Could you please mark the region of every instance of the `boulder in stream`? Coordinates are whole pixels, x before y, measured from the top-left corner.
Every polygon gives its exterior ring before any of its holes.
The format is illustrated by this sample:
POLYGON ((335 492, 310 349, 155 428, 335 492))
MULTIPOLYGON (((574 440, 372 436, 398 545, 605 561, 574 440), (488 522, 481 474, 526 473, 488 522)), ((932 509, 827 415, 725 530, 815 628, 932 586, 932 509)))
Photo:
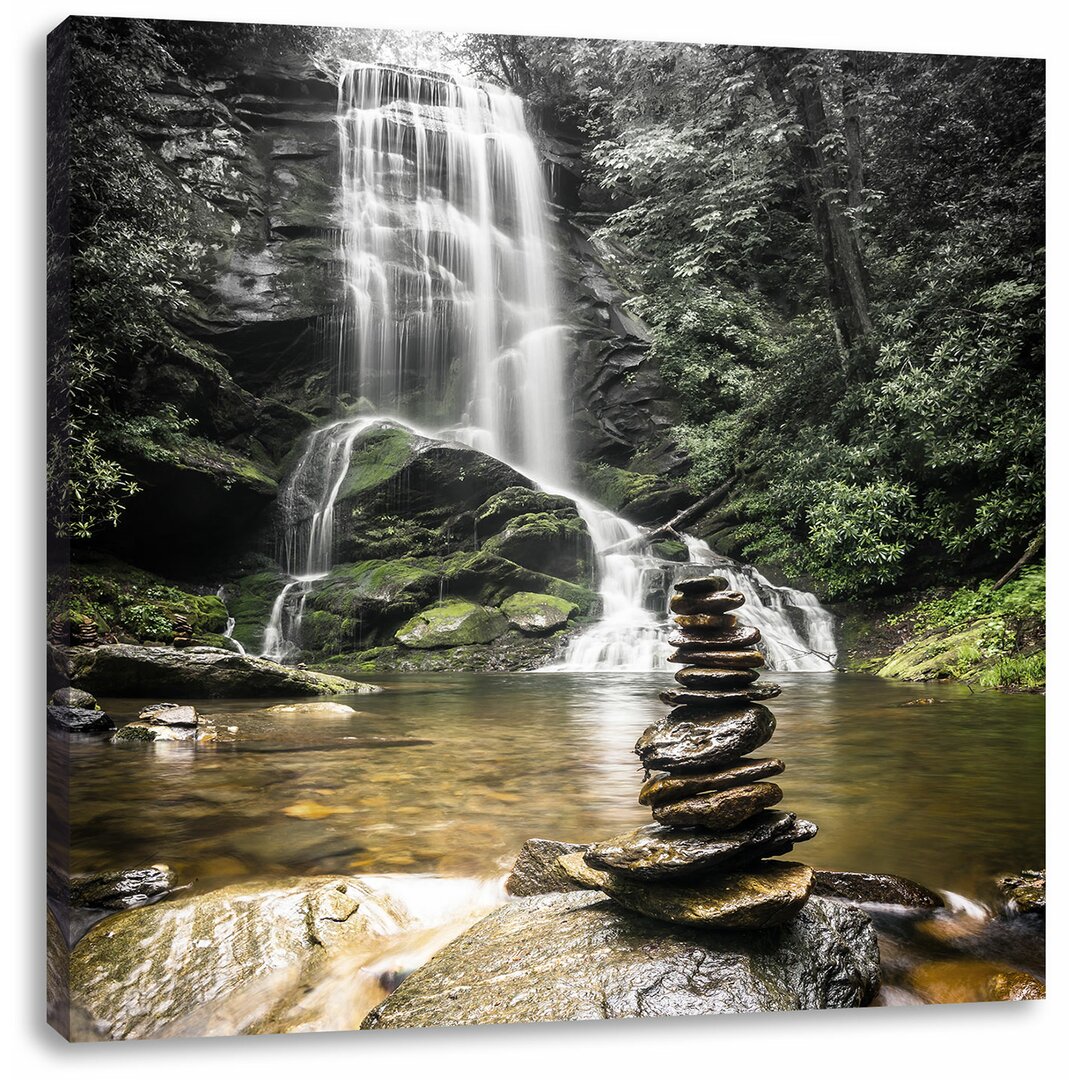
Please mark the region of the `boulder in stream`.
POLYGON ((741 931, 694 928, 657 922, 626 910, 594 891, 526 897, 501 907, 462 934, 411 975, 365 1019, 362 1028, 384 1028, 697 1015, 724 1013, 858 1007, 870 1003, 881 981, 877 944, 869 919, 859 910, 812 897, 789 923, 768 930, 741 931))
POLYGON ((110 730, 115 726, 108 714, 96 708, 80 708, 56 704, 47 706, 47 721, 49 726, 73 733, 91 733, 110 730))

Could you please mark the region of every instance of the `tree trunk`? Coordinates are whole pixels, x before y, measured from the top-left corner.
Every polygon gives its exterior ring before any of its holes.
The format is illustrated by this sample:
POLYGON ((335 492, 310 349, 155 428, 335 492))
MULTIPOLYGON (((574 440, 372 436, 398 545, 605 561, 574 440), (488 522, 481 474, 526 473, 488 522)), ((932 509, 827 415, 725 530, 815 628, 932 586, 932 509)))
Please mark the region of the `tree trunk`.
POLYGON ((813 225, 820 245, 837 335, 849 376, 860 380, 871 376, 877 357, 877 345, 869 310, 869 287, 859 239, 849 209, 853 177, 857 177, 858 196, 861 201, 862 162, 857 111, 853 97, 851 125, 845 121, 845 133, 855 140, 856 162, 847 160, 843 171, 836 152, 830 149, 834 132, 829 120, 822 91, 821 75, 810 69, 791 74, 797 64, 816 64, 812 54, 770 49, 758 52, 765 83, 779 118, 783 121, 795 120, 800 129, 784 133, 797 178, 810 209, 813 225))
POLYGON ((1041 528, 1035 536, 1019 560, 992 586, 991 591, 996 591, 1015 578, 1023 567, 1029 563, 1042 548, 1045 538, 1045 529, 1041 528))

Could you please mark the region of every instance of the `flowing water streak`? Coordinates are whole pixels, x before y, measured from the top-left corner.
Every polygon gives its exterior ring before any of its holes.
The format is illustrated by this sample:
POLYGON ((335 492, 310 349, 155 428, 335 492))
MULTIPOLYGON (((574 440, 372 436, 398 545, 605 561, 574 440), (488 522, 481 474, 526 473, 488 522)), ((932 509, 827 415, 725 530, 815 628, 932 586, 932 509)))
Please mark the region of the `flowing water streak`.
MULTIPOLYGON (((227 617, 223 637, 232 643, 241 655, 246 655, 246 651, 241 643, 233 637, 236 623, 236 619, 227 613, 227 617)), ((217 589, 215 594, 224 605, 226 600, 226 593, 225 586, 223 585, 217 589)))

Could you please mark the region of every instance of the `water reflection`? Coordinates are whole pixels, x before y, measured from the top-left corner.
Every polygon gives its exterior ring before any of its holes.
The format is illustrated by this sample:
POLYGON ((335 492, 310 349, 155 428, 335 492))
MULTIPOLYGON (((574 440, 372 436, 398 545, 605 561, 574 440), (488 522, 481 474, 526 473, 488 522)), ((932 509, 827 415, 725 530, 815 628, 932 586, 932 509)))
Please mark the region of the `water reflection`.
MULTIPOLYGON (((641 774, 632 748, 643 727, 666 712, 654 696, 667 674, 380 675, 385 694, 338 698, 359 710, 353 714, 295 715, 267 712, 270 701, 195 701, 217 724, 238 729, 220 746, 114 746, 99 738, 72 739, 54 760, 69 767, 73 871, 81 872, 146 862, 167 862, 202 889, 242 876, 305 873, 416 873, 483 877, 506 870, 524 839, 535 835, 587 842, 649 820, 636 798, 641 774)), ((995 873, 1043 864, 1043 698, 971 692, 964 687, 933 687, 936 704, 903 706, 927 689, 868 677, 817 673, 776 676, 786 691, 774 704, 778 729, 768 751, 787 760, 784 805, 818 822, 820 834, 802 853, 817 866, 902 874, 935 887, 971 894, 995 873)), ((118 720, 132 718, 143 701, 102 702, 118 720)))

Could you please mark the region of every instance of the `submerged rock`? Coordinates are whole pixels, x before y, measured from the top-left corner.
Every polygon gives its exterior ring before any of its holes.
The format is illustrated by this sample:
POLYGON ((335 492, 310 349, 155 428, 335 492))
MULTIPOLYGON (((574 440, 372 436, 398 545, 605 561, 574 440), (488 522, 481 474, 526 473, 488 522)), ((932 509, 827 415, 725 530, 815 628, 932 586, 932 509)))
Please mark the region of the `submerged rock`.
POLYGON ((580 890, 582 886, 570 876, 558 860, 560 856, 585 850, 585 845, 573 844, 538 838, 534 838, 526 841, 519 852, 505 886, 507 892, 512 896, 527 896, 580 890))
POLYGON ((73 906, 122 910, 144 905, 154 898, 162 896, 174 890, 177 882, 177 874, 166 865, 156 865, 148 867, 130 868, 97 874, 73 876, 70 881, 69 894, 73 906))
POLYGON ((748 704, 743 708, 711 720, 707 715, 676 709, 668 718, 648 727, 636 743, 635 750, 647 770, 659 769, 673 773, 696 772, 706 768, 715 768, 732 763, 769 740, 775 728, 775 720, 771 711, 762 705, 748 704))
POLYGON ((880 974, 876 940, 868 919, 858 910, 812 898, 789 924, 764 931, 711 930, 659 923, 620 908, 595 891, 530 897, 504 906, 471 927, 410 976, 364 1020, 363 1028, 384 1028, 697 1015, 761 1011, 857 1007, 868 1004, 878 989, 880 974))
POLYGON ((288 704, 279 704, 268 708, 266 712, 294 715, 354 715, 357 711, 347 704, 335 702, 317 701, 288 704))
POLYGON ((391 901, 354 878, 316 877, 273 882, 257 881, 234 885, 197 896, 168 900, 112 916, 94 927, 76 946, 70 964, 72 998, 92 1016, 109 1039, 150 1038, 167 1024, 228 993, 233 995, 249 982, 276 971, 324 962, 330 954, 376 935, 400 930, 406 923, 391 901))
POLYGON ((1009 911, 1021 914, 1036 912, 1041 913, 1045 911, 1046 871, 1045 870, 1022 870, 1019 875, 1006 875, 996 879, 996 885, 1004 897, 1009 911))
POLYGON ((560 862, 570 875, 587 888, 599 889, 626 908, 658 920, 695 926, 704 925, 715 928, 760 929, 790 921, 808 899, 813 884, 813 870, 801 864, 777 861, 756 862, 737 870, 727 869, 696 877, 691 882, 640 882, 590 867, 579 854, 560 856, 560 862))
POLYGON ((744 862, 755 861, 767 855, 787 853, 795 843, 810 839, 816 834, 816 826, 792 813, 765 811, 733 830, 720 834, 674 828, 654 823, 590 846, 584 852, 585 863, 594 868, 645 881, 659 881, 691 876, 724 866, 736 866, 744 862))
POLYGON ((47 710, 47 722, 51 726, 75 733, 89 733, 114 729, 115 724, 108 714, 95 708, 80 708, 61 705, 48 705, 47 710))
POLYGON ((216 729, 211 725, 187 726, 189 725, 175 726, 137 720, 121 726, 110 739, 111 743, 190 742, 199 743, 213 741, 217 738, 216 729))
POLYGON ((202 647, 183 649, 115 644, 92 648, 71 648, 63 651, 62 658, 72 683, 97 694, 130 697, 151 694, 175 695, 179 697, 238 697, 311 696, 375 691, 379 688, 308 670, 301 671, 231 650, 202 647))

